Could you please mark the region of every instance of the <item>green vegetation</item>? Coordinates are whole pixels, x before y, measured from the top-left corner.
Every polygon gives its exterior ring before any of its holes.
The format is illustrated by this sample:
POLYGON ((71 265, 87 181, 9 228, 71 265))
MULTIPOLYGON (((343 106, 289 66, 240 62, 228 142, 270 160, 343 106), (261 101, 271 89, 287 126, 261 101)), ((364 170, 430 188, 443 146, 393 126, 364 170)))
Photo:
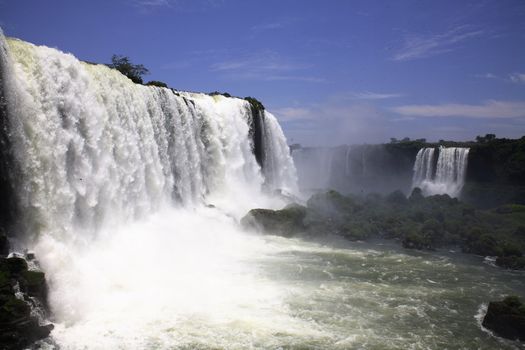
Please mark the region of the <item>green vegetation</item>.
POLYGON ((133 64, 128 57, 121 55, 113 55, 111 59, 112 62, 107 66, 111 68, 116 69, 133 81, 134 83, 143 84, 142 76, 149 73, 149 70, 141 64, 133 64))
POLYGON ((254 114, 258 114, 260 112, 264 111, 265 109, 264 105, 258 100, 256 98, 250 97, 245 97, 244 99, 250 103, 252 111, 254 114))
POLYGON ((505 268, 525 268, 523 253, 525 249, 525 205, 507 205, 488 210, 477 209, 447 195, 423 196, 420 189, 416 187, 408 199, 401 191, 396 191, 386 196, 375 194, 364 196, 345 196, 335 191, 315 194, 307 202, 306 207, 301 207, 300 215, 292 213, 295 207, 286 208, 278 211, 256 209, 251 211, 244 220, 245 225, 256 222, 267 232, 289 236, 301 233, 311 236, 326 234, 340 235, 352 240, 362 240, 374 237, 397 239, 405 248, 432 250, 450 246, 460 247, 463 252, 485 256, 497 256, 496 264, 505 268))
POLYGON ((148 86, 155 86, 164 88, 168 88, 168 85, 166 83, 159 81, 150 81, 145 84, 148 86))
POLYGON ((224 92, 215 91, 208 94, 212 96, 217 95, 221 95, 225 97, 232 97, 230 93, 224 92))

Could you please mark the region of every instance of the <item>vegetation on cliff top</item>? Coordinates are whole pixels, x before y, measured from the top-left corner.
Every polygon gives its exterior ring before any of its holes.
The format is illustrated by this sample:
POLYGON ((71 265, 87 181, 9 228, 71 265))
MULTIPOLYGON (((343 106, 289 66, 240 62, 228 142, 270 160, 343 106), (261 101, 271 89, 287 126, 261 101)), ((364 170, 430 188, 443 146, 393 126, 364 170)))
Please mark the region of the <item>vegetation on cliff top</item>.
POLYGON ((143 84, 142 76, 149 73, 149 71, 144 65, 140 64, 133 64, 130 59, 131 58, 121 55, 113 55, 111 59, 111 63, 106 65, 111 68, 116 69, 133 81, 134 83, 143 84))

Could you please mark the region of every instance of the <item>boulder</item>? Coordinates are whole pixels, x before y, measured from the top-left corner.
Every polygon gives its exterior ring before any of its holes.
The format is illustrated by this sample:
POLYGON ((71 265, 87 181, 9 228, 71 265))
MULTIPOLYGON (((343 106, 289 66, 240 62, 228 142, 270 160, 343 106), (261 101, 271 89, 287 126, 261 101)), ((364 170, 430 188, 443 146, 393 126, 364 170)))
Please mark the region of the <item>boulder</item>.
POLYGON ((515 270, 521 270, 525 269, 525 257, 519 256, 499 256, 501 257, 497 257, 495 264, 503 268, 515 270))
POLYGON ((38 340, 48 337, 54 326, 50 324, 46 325, 40 325, 38 318, 31 314, 32 308, 38 305, 46 306, 47 292, 47 287, 45 279, 45 274, 42 272, 28 270, 27 262, 22 257, 12 257, 8 258, 0 258, 0 349, 5 350, 12 350, 25 349, 33 343, 38 340), (17 289, 22 292, 22 296, 14 294, 17 289))
POLYGON ((508 296, 502 301, 490 302, 488 306, 487 312, 483 320, 482 325, 496 334, 501 337, 513 340, 518 340, 525 341, 525 306, 517 296, 508 296))
POLYGON ((0 257, 3 257, 8 255, 9 251, 9 244, 8 239, 4 232, 0 229, 0 257))
POLYGON ((248 228, 257 228, 266 233, 274 234, 283 236, 290 237, 304 230, 305 228, 303 220, 306 216, 306 208, 302 206, 294 204, 295 205, 290 205, 281 210, 259 209, 251 209, 246 216, 241 219, 241 226, 248 228))

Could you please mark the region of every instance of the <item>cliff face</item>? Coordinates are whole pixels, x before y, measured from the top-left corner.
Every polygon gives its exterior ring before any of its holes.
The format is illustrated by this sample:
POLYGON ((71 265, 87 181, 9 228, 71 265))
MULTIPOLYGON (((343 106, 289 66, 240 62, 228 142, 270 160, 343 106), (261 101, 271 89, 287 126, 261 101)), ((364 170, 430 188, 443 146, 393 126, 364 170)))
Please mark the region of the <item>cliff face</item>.
POLYGON ((498 139, 485 143, 477 143, 472 145, 470 151, 467 177, 467 181, 472 182, 492 182, 500 184, 517 185, 521 186, 525 185, 525 136, 520 139, 513 140, 505 139, 498 139))
POLYGON ((464 200, 480 207, 488 207, 495 206, 510 202, 520 204, 525 204, 525 137, 516 140, 504 139, 496 139, 486 143, 477 143, 472 145, 469 155, 466 184, 463 190, 462 197, 464 200))
POLYGON ((399 189, 408 194, 412 186, 413 168, 418 150, 425 147, 470 147, 465 185, 461 197, 465 201, 480 207, 489 207, 511 202, 525 204, 525 136, 520 139, 495 139, 484 142, 447 142, 436 144, 414 141, 372 145, 342 146, 324 149, 316 148, 302 148, 293 152, 303 189, 330 188, 346 193, 376 192, 387 193, 399 189), (310 178, 304 179, 304 172, 314 173, 323 166, 329 170, 315 175, 318 177, 326 177, 324 181, 310 178), (312 165, 306 167, 307 160, 315 158, 312 165))
POLYGON ((1 196, 0 205, 0 227, 4 228, 9 226, 11 224, 16 212, 15 202, 13 199, 13 190, 11 176, 13 172, 13 166, 11 148, 11 144, 8 137, 8 124, 6 100, 5 100, 2 76, 2 66, 0 63, 0 192, 1 196))

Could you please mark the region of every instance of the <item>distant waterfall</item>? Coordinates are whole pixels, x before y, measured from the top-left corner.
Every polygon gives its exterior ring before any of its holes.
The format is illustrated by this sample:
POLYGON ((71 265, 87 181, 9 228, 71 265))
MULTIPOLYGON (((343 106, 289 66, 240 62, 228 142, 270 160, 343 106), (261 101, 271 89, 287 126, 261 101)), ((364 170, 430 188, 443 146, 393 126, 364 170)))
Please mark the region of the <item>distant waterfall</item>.
POLYGON ((251 201, 252 193, 260 191, 263 185, 270 189, 282 188, 292 192, 296 189, 296 173, 282 130, 274 117, 266 112, 264 131, 264 166, 262 170, 253 155, 254 142, 250 137, 250 121, 253 117, 249 103, 241 99, 175 91, 168 89, 134 84, 119 72, 105 66, 81 62, 71 55, 47 47, 37 46, 15 39, 5 39, 0 32, 0 82, 8 119, 7 127, 15 165, 14 174, 17 199, 26 233, 51 232, 55 235, 70 234, 73 228, 91 230, 107 223, 118 223, 145 216, 170 203, 189 206, 229 197, 232 208, 251 201))
POLYGON ((445 147, 441 146, 439 149, 439 155, 436 163, 434 155, 435 153, 435 148, 422 148, 417 154, 414 166, 413 187, 420 187, 426 195, 441 194, 448 194, 453 197, 457 197, 460 193, 465 181, 468 160, 469 148, 451 147, 445 147))
POLYGON ((419 150, 417 154, 416 159, 414 166, 414 170, 413 183, 416 184, 422 183, 424 181, 431 181, 434 175, 434 158, 435 148, 424 148, 419 150))
POLYGON ((331 187, 332 170, 334 154, 333 148, 301 148, 293 150, 292 155, 297 170, 300 175, 298 180, 301 190, 307 191, 323 190, 331 187))
POLYGON ((275 117, 270 113, 265 110, 262 132, 264 150, 263 157, 263 174, 265 178, 265 185, 271 189, 279 189, 289 193, 297 193, 298 191, 296 170, 285 138, 282 130, 275 117))

